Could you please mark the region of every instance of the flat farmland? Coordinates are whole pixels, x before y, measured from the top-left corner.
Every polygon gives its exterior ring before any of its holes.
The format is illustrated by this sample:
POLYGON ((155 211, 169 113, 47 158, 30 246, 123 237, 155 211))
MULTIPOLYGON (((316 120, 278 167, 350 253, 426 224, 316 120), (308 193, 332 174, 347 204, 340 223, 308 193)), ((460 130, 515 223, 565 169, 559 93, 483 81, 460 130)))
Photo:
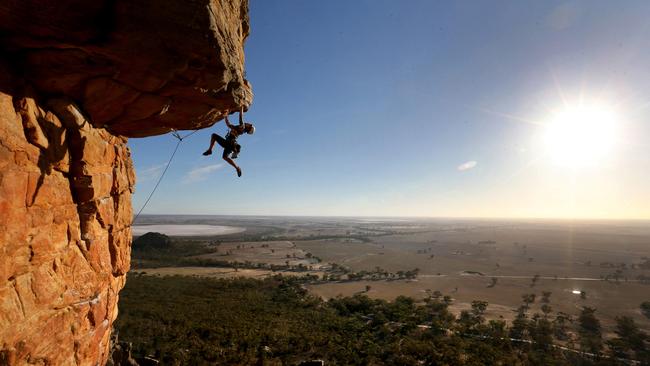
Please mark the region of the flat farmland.
POLYGON ((650 223, 633 221, 589 222, 552 221, 407 219, 232 217, 145 217, 147 224, 218 225, 246 228, 244 232, 217 236, 205 236, 192 239, 196 245, 204 246, 206 253, 185 257, 190 260, 206 260, 199 266, 186 265, 174 267, 143 269, 149 273, 161 275, 189 275, 213 277, 251 277, 260 278, 280 273, 294 276, 313 275, 329 280, 311 280, 304 286, 314 294, 326 299, 363 293, 371 297, 392 300, 401 295, 421 300, 438 291, 453 298, 452 310, 456 312, 470 308, 472 300, 488 301, 487 318, 512 320, 524 294, 536 294, 536 300, 531 307, 533 312, 540 312, 542 292, 551 292, 550 303, 554 314, 564 312, 576 317, 584 305, 595 308, 606 332, 610 332, 617 316, 632 316, 641 328, 650 331, 650 320, 641 313, 639 304, 650 299, 650 223), (378 280, 347 280, 339 268, 356 273, 364 272, 391 274, 378 280), (417 275, 413 280, 395 279, 396 273, 417 269, 417 275))
MULTIPOLYGON (((297 247, 310 252, 326 261, 341 264, 355 271, 371 271, 377 267, 392 272, 419 268, 419 276, 414 280, 387 281, 335 282, 310 285, 309 290, 324 298, 347 296, 362 292, 372 297, 390 300, 401 295, 422 299, 437 290, 454 298, 453 310, 468 309, 473 300, 489 301, 488 317, 512 319, 525 294, 536 294, 538 300, 544 291, 552 292, 550 304, 555 312, 561 311, 576 316, 583 306, 595 307, 606 329, 611 327, 616 316, 631 315, 643 329, 650 330, 650 321, 642 315, 639 306, 643 301, 650 301, 650 285, 638 280, 639 276, 650 276, 650 270, 642 266, 650 255, 650 234, 648 228, 641 225, 567 224, 544 223, 540 224, 518 224, 423 230, 419 228, 407 233, 377 236, 368 242, 341 239, 331 240, 295 241, 297 247), (370 291, 365 291, 366 285, 370 286, 370 291)), ((541 304, 539 299, 531 308, 538 311, 541 304)))

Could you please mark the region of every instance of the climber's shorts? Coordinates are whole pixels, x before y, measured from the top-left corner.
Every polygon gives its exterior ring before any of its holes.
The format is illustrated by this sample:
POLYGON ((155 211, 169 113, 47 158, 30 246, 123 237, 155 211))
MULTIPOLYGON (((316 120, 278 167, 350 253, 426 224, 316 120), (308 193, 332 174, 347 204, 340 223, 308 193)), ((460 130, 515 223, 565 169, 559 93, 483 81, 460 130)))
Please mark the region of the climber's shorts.
POLYGON ((216 139, 217 143, 223 148, 224 148, 224 151, 222 155, 223 158, 229 157, 232 153, 236 151, 239 152, 240 148, 239 144, 237 144, 236 139, 230 139, 232 138, 227 139, 220 136, 216 134, 212 134, 212 137, 216 139))

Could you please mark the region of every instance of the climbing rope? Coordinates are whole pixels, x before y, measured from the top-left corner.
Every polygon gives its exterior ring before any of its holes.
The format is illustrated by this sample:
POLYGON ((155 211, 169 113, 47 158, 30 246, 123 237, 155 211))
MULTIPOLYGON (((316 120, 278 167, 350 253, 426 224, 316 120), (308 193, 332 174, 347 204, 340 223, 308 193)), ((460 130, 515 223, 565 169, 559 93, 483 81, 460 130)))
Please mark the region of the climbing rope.
POLYGON ((149 202, 155 192, 163 179, 179 147, 183 140, 191 136, 195 133, 199 131, 198 129, 190 133, 185 136, 181 136, 179 132, 175 130, 172 130, 172 134, 178 141, 166 165, 157 182, 147 198, 145 202, 136 215, 133 220, 131 224, 135 223, 135 222, 149 202))

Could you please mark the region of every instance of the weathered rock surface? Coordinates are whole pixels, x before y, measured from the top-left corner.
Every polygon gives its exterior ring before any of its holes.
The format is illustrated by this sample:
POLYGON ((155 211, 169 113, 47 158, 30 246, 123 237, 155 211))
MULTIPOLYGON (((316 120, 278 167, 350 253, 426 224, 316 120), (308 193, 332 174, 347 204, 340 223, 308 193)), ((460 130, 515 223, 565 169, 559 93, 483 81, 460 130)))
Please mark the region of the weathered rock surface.
POLYGON ((76 101, 94 126, 105 128, 112 133, 127 136, 145 136, 167 132, 171 129, 192 129, 206 127, 222 118, 226 109, 233 110, 251 104, 252 96, 250 86, 244 77, 243 64, 244 56, 243 45, 249 31, 248 0, 22 0, 0 2, 0 30, 4 51, 10 53, 12 63, 41 95, 64 95, 76 101))
POLYGON ((92 127, 81 115, 74 103, 64 100, 52 100, 52 107, 41 106, 32 96, 1 92, 0 97, 0 350, 0 363, 15 364, 91 364, 103 361, 111 325, 117 314, 116 306, 119 290, 123 287, 130 260, 130 223, 132 215, 130 200, 135 178, 125 138, 113 136, 105 130, 92 127))
POLYGON ((132 210, 131 201, 135 176, 125 136, 148 136, 176 129, 191 129, 211 126, 229 109, 248 106, 252 99, 250 87, 244 77, 243 43, 248 33, 247 0, 25 0, 0 2, 0 200, 0 365, 102 365, 107 362, 111 324, 117 315, 118 294, 125 282, 130 263, 132 210))

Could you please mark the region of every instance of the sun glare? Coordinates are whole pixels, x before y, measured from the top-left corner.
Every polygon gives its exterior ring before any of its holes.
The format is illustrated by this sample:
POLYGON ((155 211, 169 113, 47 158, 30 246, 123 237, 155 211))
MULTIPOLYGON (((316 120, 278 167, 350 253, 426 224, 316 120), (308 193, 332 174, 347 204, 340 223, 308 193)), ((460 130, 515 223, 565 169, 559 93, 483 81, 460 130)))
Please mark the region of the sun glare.
POLYGON ((565 166, 574 167, 597 166, 611 153, 616 141, 618 118, 614 110, 604 105, 581 105, 579 106, 566 108, 554 114, 546 125, 544 140, 548 154, 554 163, 565 166))

